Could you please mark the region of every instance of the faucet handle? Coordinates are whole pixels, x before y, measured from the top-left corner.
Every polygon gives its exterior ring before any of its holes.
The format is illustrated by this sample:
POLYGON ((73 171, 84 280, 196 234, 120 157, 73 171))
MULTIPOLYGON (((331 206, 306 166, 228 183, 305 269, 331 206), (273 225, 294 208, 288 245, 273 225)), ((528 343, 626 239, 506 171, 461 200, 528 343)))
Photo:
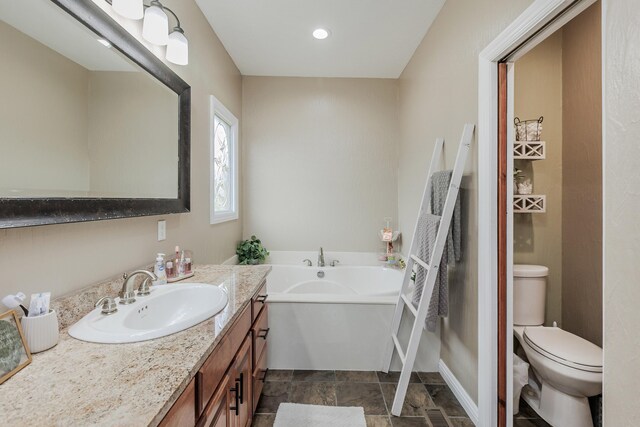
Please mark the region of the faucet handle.
POLYGON ((112 314, 118 311, 117 306, 117 305, 112 297, 103 297, 98 300, 95 304, 94 307, 98 307, 98 306, 102 305, 101 310, 102 314, 112 314))
POLYGON ((304 258, 303 263, 304 263, 308 264, 306 265, 310 267, 312 266, 312 261, 309 259, 305 259, 304 258))
POLYGON ((150 283, 151 279, 150 278, 146 278, 141 284, 137 293, 137 296, 146 296, 150 294, 150 283))
POLYGON ((330 266, 332 267, 336 267, 337 265, 337 263, 338 265, 340 261, 338 260, 333 260, 330 262, 330 266))

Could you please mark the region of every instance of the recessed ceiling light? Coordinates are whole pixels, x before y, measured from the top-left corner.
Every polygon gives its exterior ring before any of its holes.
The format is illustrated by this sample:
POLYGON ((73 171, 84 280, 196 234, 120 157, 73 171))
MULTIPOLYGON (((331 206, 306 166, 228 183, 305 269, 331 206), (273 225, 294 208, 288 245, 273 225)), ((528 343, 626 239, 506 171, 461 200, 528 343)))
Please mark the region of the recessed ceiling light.
POLYGON ((329 35, 329 31, 325 29, 321 28, 320 28, 313 30, 313 37, 319 40, 321 40, 326 39, 329 35))
POLYGON ((102 38, 100 38, 96 40, 106 47, 109 48, 111 47, 111 43, 107 40, 102 38))

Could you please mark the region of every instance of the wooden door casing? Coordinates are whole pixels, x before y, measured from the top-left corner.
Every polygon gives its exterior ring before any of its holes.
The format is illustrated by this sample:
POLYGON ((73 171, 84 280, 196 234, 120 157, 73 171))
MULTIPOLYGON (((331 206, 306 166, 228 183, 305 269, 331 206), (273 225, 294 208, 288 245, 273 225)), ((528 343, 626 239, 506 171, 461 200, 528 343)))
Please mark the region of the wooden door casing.
POLYGON ((508 210, 507 179, 510 175, 507 169, 508 132, 507 113, 507 63, 498 63, 498 87, 499 91, 498 102, 498 178, 498 205, 497 209, 498 219, 498 240, 497 244, 498 256, 497 276, 498 280, 498 298, 497 305, 498 311, 497 330, 498 346, 497 353, 498 357, 497 364, 498 376, 497 381, 498 389, 497 404, 497 421, 498 427, 507 427, 507 413, 506 409, 507 401, 507 320, 507 254, 508 250, 507 221, 508 210))

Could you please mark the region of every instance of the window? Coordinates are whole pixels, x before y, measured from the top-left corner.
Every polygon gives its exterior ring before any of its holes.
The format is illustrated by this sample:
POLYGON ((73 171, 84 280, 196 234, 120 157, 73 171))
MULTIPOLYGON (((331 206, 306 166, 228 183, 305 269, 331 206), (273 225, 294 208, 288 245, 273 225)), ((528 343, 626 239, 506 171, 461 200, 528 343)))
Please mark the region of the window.
POLYGON ((213 224, 238 219, 238 119, 213 96, 211 96, 211 117, 210 172, 210 223, 213 224))

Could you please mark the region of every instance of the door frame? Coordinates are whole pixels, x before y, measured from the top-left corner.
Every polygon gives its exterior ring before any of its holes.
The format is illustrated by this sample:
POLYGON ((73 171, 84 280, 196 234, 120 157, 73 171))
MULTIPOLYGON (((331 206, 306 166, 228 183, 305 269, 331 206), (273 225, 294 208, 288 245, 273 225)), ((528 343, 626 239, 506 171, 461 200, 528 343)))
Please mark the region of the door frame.
MULTIPOLYGON (((507 63, 507 87, 513 88, 514 62, 566 23, 593 4, 597 0, 536 0, 479 54, 478 129, 478 247, 478 425, 483 427, 512 425, 512 399, 508 398, 512 393, 511 375, 512 361, 507 355, 513 351, 512 324, 512 266, 510 260, 513 249, 506 246, 512 232, 511 214, 512 184, 508 178, 500 191, 507 191, 499 197, 499 154, 498 150, 499 122, 499 62, 507 63), (502 391, 498 387, 498 359, 507 371, 502 373, 502 391), (507 329, 499 340, 498 325, 499 315, 507 329), (499 200, 508 204, 501 209, 505 216, 499 215, 499 200), (507 250, 498 252, 499 238, 503 239, 499 246, 507 250), (504 404, 499 406, 498 392, 504 404), (499 234, 500 226, 504 232, 499 234)), ((513 93, 507 95, 507 120, 513 117, 513 93)), ((513 128, 507 126, 507 147, 511 147, 513 128)), ((507 167, 512 156, 507 155, 507 167)), ((603 3, 603 16, 607 4, 603 3)))

